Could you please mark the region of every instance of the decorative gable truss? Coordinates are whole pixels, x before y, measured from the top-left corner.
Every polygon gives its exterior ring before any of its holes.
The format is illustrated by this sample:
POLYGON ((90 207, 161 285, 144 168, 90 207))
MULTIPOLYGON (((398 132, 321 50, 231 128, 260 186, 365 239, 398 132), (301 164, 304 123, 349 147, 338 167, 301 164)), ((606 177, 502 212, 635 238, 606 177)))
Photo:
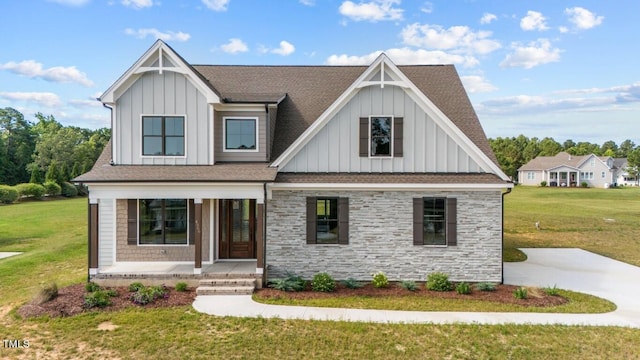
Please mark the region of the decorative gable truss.
POLYGON ((271 164, 282 172, 453 172, 492 173, 509 182, 509 177, 452 122, 385 54, 381 54, 337 100, 285 151, 271 164), (372 121, 379 121, 387 119, 390 133, 386 141, 390 141, 387 152, 380 156, 374 153, 372 142, 372 121), (430 144, 421 134, 427 132, 434 135, 434 140, 430 144), (350 145, 332 138, 349 136, 350 145), (321 156, 317 163, 314 154, 328 154, 328 161, 321 156), (340 165, 335 165, 331 158, 339 159, 340 165), (445 151, 449 159, 443 159, 445 151))

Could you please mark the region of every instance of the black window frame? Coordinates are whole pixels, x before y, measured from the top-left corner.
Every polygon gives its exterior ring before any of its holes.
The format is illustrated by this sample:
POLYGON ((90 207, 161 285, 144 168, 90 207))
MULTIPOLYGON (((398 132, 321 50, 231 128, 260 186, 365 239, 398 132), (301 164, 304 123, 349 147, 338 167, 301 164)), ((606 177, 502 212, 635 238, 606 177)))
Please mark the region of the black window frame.
POLYGON ((185 124, 186 123, 185 116, 177 115, 146 115, 142 117, 142 156, 170 156, 181 157, 185 156, 185 135, 186 131, 185 124), (146 120, 151 120, 153 119, 160 119, 161 123, 161 133, 157 134, 145 135, 145 124, 146 120), (167 140, 177 138, 182 138, 182 148, 180 153, 174 154, 167 154, 167 140), (161 145, 162 147, 160 153, 145 153, 145 144, 147 139, 160 139, 161 145), (178 119, 182 120, 182 135, 168 134, 167 127, 167 121, 178 119))
POLYGON ((447 245, 447 226, 446 197, 425 197, 423 200, 423 245, 434 246, 443 246, 447 245))
POLYGON ((306 215, 307 219, 306 236, 307 244, 334 245, 349 245, 349 199, 345 197, 327 196, 320 196, 316 197, 312 196, 307 198, 306 203, 307 213, 306 215), (336 241, 325 241, 328 239, 318 239, 318 225, 323 225, 328 226, 328 221, 333 222, 337 219, 335 232, 337 233, 336 241), (336 219, 332 219, 328 220, 319 218, 318 213, 318 201, 325 201, 325 209, 327 203, 336 200, 334 209, 336 214, 336 219))
POLYGON ((137 236, 137 244, 144 246, 183 246, 190 245, 190 239, 192 238, 191 229, 192 206, 190 200, 186 199, 138 199, 137 203, 138 207, 137 212, 137 223, 138 227, 137 236), (143 222, 151 222, 142 215, 143 210, 142 201, 161 201, 160 211, 161 219, 155 221, 159 221, 158 229, 152 231, 160 232, 155 235, 161 235, 161 242, 143 242, 143 222), (167 229, 171 228, 170 223, 178 220, 169 218, 167 210, 167 201, 184 201, 185 218, 183 220, 184 231, 185 237, 184 242, 167 242, 167 229))
POLYGON ((338 244, 339 234, 339 220, 338 197, 316 197, 316 244, 338 244), (331 229, 335 229, 335 237, 330 239, 328 238, 319 238, 320 233, 331 233, 331 229), (323 203, 324 214, 320 214, 320 204, 323 203), (328 230, 322 232, 319 230, 326 228, 328 230))
POLYGON ((457 197, 435 196, 426 196, 428 197, 413 198, 413 244, 419 246, 440 247, 457 246, 457 197), (426 202, 439 201, 444 207, 438 210, 442 214, 439 218, 432 216, 435 214, 426 214, 430 211, 426 202), (427 231, 433 230, 434 236, 437 228, 444 236, 443 242, 428 241, 427 237, 427 231), (430 217, 431 221, 427 221, 430 217))
POLYGON ((394 142, 394 116, 384 115, 378 116, 369 116, 369 126, 368 130, 369 134, 369 156, 376 158, 388 158, 393 157, 394 153, 393 140, 394 142), (373 131, 374 129, 374 119, 388 119, 389 123, 389 133, 385 135, 374 135, 373 131), (374 154, 374 138, 388 138, 388 149, 387 153, 381 154, 374 154))
MULTIPOLYGON (((222 136, 224 137, 224 144, 223 151, 228 152, 259 152, 259 144, 258 140, 259 132, 259 117, 235 117, 229 116, 229 117, 223 117, 224 129, 222 136), (243 147, 233 148, 229 148, 228 128, 229 130, 228 121, 252 121, 254 126, 253 125, 254 137, 254 147, 249 147, 241 148, 243 147)), ((243 134, 240 135, 243 136, 243 134)))

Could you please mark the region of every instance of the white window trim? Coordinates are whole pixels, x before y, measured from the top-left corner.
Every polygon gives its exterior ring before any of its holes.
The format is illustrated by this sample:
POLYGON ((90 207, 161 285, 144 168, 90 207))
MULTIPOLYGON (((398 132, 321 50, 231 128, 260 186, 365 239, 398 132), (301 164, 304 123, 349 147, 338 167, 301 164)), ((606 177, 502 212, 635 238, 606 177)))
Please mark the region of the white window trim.
MULTIPOLYGON (((136 204, 137 208, 136 212, 137 216, 137 228, 136 232, 137 240, 137 246, 142 247, 181 247, 190 246, 189 241, 190 227, 189 229, 190 224, 189 217, 189 199, 184 199, 187 203, 187 233, 186 244, 141 244, 140 240, 140 200, 145 200, 144 199, 136 199, 136 204)), ((167 198, 163 198, 160 200, 168 200, 167 198)))
POLYGON ((187 114, 140 114, 139 128, 140 150, 140 154, 141 158, 150 159, 183 159, 187 158, 187 146, 188 142, 187 135, 187 114), (184 121, 184 155, 144 155, 143 140, 143 117, 183 117, 184 121))
POLYGON ((388 159, 393 158, 394 150, 393 145, 394 147, 394 125, 395 117, 392 115, 370 115, 369 117, 368 126, 367 131, 368 129, 368 154, 370 159, 388 159), (373 117, 387 117, 391 119, 390 147, 390 155, 386 156, 377 156, 371 154, 371 122, 373 117))
POLYGON ((234 153, 232 152, 241 153, 245 153, 249 152, 254 153, 258 153, 260 148, 259 143, 259 117, 234 116, 224 116, 222 120, 222 148, 223 152, 234 153), (255 121, 255 132, 256 140, 255 138, 256 148, 254 149, 226 149, 226 122, 228 119, 235 120, 235 119, 242 120, 247 120, 247 119, 255 121))

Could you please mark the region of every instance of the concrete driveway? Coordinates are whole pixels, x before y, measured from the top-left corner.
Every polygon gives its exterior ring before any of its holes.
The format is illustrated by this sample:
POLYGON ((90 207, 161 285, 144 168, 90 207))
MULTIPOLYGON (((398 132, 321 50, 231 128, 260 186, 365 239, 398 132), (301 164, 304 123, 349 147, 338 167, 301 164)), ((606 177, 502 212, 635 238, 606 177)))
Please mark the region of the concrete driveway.
POLYGON ((228 316, 318 320, 375 322, 386 323, 434 323, 438 324, 455 323, 484 324, 532 324, 545 325, 549 324, 599 326, 622 326, 640 328, 640 268, 617 261, 579 249, 522 249, 528 256, 528 260, 520 263, 505 263, 505 284, 536 286, 544 287, 556 285, 560 288, 592 294, 613 301, 618 307, 616 311, 603 314, 511 313, 457 312, 427 312, 329 308, 269 305, 254 302, 250 296, 198 296, 192 306, 198 311, 217 316, 228 316))

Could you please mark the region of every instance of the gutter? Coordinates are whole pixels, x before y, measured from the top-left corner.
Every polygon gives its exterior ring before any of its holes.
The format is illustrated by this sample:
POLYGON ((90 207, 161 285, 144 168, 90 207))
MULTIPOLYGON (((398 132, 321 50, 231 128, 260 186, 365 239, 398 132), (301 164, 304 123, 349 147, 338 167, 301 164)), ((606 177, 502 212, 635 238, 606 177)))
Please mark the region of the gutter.
MULTIPOLYGON (((504 259, 503 255, 504 247, 504 200, 505 196, 511 193, 512 191, 513 186, 509 187, 507 187, 507 190, 501 194, 502 196, 502 221, 501 228, 502 226, 501 237, 502 243, 501 260, 502 258, 501 265, 501 284, 504 284, 504 259)), ((514 183, 512 182, 508 182, 512 184, 514 183)))

